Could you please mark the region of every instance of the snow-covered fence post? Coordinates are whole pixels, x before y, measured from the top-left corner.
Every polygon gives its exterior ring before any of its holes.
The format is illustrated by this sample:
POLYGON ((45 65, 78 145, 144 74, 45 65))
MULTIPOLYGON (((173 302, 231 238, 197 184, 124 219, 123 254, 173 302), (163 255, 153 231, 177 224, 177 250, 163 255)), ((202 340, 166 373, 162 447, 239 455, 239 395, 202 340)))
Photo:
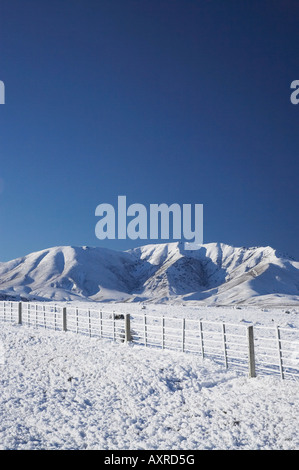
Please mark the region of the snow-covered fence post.
POLYGON ((224 361, 226 370, 228 367, 227 357, 226 342, 226 336, 225 323, 222 323, 222 331, 223 345, 224 361))
POLYGON ((184 353, 185 349, 185 318, 183 318, 182 321, 182 350, 184 353))
POLYGON ((165 343, 165 319, 163 315, 162 317, 162 348, 164 351, 165 343))
POLYGON ((100 310, 99 315, 100 331, 100 337, 104 336, 103 335, 103 317, 102 310, 100 310))
POLYGON ((76 316, 76 334, 78 334, 79 330, 79 314, 77 306, 75 310, 76 316))
POLYGON ((88 328, 90 338, 92 334, 91 331, 91 313, 89 309, 88 310, 88 328))
POLYGON ((116 337, 116 330, 115 317, 115 313, 113 310, 113 317, 112 315, 113 321, 113 341, 115 341, 116 337))
POLYGON ((35 304, 35 327, 37 327, 38 319, 38 304, 35 304))
POLYGON ((284 379, 284 374, 283 370, 282 357, 281 342, 279 326, 276 327, 277 344, 278 348, 278 352, 279 366, 281 378, 284 379))
POLYGON ((130 322, 130 314, 125 314, 125 343, 130 342, 132 338, 131 339, 130 322))
POLYGON ((247 326, 247 331, 248 349, 249 369, 249 377, 256 377, 255 362, 254 343, 254 341, 253 326, 249 326, 248 328, 247 326))
POLYGON ((202 321, 199 321, 199 332, 200 344, 200 348, 203 359, 204 357, 204 352, 203 335, 203 330, 202 321))
POLYGON ((19 302, 18 305, 18 324, 22 324, 22 302, 19 302))
POLYGON ((146 347, 147 345, 147 326, 146 315, 145 313, 143 318, 144 334, 144 343, 146 347))
POLYGON ((63 331, 67 331, 67 308, 65 307, 63 307, 62 311, 63 327, 63 331))
POLYGON ((44 325, 45 330, 47 326, 46 325, 46 308, 44 304, 43 307, 43 313, 44 325))

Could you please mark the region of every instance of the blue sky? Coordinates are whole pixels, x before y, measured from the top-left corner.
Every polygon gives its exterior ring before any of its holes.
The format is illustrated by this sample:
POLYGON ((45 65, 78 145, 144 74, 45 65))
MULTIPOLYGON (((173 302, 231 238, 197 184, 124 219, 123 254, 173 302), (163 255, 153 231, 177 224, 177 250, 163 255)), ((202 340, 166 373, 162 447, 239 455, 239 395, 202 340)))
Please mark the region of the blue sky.
POLYGON ((270 245, 299 259, 298 231, 299 107, 290 103, 290 83, 298 78, 299 6, 297 1, 231 0, 96 0, 0 0, 0 78, 6 86, 6 104, 0 107, 0 260, 4 261, 55 245, 91 245, 123 250, 149 242, 142 240, 98 240, 95 235, 95 208, 103 202, 116 206, 118 195, 126 195, 128 204, 204 204, 204 243, 222 242, 238 246, 270 245))

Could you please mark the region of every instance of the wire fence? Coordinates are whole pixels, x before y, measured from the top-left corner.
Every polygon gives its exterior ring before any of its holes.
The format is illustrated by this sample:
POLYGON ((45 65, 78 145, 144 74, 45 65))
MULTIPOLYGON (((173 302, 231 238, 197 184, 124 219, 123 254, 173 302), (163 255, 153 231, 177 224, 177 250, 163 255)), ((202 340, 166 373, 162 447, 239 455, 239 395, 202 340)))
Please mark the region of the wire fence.
POLYGON ((116 340, 124 341, 124 315, 118 315, 114 313, 103 310, 89 309, 69 306, 65 307, 40 303, 18 302, 12 302, 2 301, 0 304, 0 321, 12 322, 34 327, 38 327, 60 331, 69 331, 79 334, 116 340))
POLYGON ((257 373, 279 373, 282 378, 293 377, 291 378, 299 377, 299 330, 294 328, 284 328, 279 326, 269 327, 255 326, 255 357, 257 373))
POLYGON ((157 317, 145 315, 133 315, 131 322, 132 328, 132 337, 134 342, 140 344, 147 346, 161 347, 163 349, 170 349, 199 354, 203 357, 212 357, 217 358, 227 366, 230 363, 238 363, 242 362, 242 356, 246 361, 248 351, 247 344, 246 327, 242 325, 217 322, 188 319, 183 319, 164 317, 157 317))
POLYGON ((204 358, 208 357, 221 364, 226 368, 233 367, 242 370, 248 370, 249 376, 269 374, 279 374, 282 379, 291 378, 299 381, 299 330, 295 328, 289 328, 258 326, 246 326, 242 324, 219 322, 181 318, 171 318, 167 316, 154 316, 146 314, 125 314, 97 309, 89 309, 76 306, 70 306, 64 307, 55 305, 39 303, 0 301, 0 320, 3 321, 59 331, 68 331, 89 336, 109 339, 114 341, 129 342, 147 347, 172 350, 199 355, 204 358))

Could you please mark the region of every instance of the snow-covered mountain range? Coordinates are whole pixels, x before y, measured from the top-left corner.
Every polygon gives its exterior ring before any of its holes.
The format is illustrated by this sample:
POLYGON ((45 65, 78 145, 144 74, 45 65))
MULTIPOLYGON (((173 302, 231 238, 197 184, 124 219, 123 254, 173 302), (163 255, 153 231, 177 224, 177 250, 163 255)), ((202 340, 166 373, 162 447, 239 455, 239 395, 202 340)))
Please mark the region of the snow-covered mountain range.
POLYGON ((222 305, 240 304, 299 305, 299 263, 286 256, 280 255, 270 247, 239 248, 220 243, 203 244, 197 251, 184 250, 182 242, 172 243, 147 245, 123 252, 115 251, 102 248, 61 246, 47 249, 7 262, 0 263, 0 298, 15 299, 69 301, 67 300, 167 302, 185 302, 190 301, 198 303, 222 305))

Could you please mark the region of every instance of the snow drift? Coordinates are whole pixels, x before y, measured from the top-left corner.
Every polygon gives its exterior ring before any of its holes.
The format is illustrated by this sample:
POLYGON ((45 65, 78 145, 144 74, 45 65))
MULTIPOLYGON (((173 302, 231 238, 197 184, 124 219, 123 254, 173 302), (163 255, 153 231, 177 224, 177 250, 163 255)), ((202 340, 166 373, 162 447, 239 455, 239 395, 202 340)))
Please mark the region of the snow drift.
POLYGON ((110 342, 102 339, 1 323, 0 338, 4 351, 4 364, 0 366, 1 373, 0 390, 0 450, 9 450, 175 450, 297 450, 299 445, 298 426, 299 411, 298 381, 281 381, 278 377, 260 377, 252 380, 234 370, 227 370, 209 360, 181 352, 159 350, 110 342))

